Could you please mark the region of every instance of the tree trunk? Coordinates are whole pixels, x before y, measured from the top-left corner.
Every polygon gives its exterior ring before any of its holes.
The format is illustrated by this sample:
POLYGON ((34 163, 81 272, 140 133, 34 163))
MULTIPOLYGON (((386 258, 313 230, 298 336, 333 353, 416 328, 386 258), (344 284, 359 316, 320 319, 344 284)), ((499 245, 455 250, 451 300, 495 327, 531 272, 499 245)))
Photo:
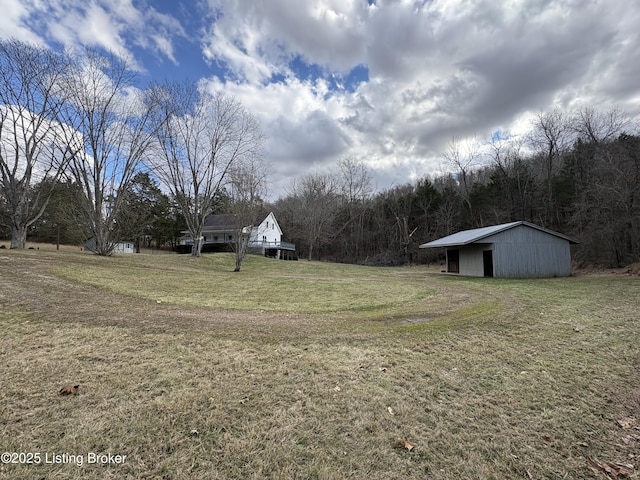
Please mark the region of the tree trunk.
POLYGON ((238 239, 235 244, 235 267, 234 272, 240 272, 243 262, 247 252, 250 239, 250 233, 238 232, 236 238, 238 239))
POLYGON ((95 232, 95 249, 94 253, 100 256, 111 256, 115 247, 115 243, 111 239, 111 235, 102 224, 99 224, 95 232))
POLYGON ((15 225, 11 227, 11 238, 10 249, 22 249, 26 248, 26 227, 22 226, 15 226, 15 225))
POLYGON ((194 257, 201 257, 202 245, 202 238, 201 234, 196 236, 192 236, 193 240, 192 253, 190 254, 194 257))
POLYGON ((234 272, 240 272, 241 268, 244 258, 244 254, 240 253, 241 252, 236 252, 235 259, 235 265, 234 272))

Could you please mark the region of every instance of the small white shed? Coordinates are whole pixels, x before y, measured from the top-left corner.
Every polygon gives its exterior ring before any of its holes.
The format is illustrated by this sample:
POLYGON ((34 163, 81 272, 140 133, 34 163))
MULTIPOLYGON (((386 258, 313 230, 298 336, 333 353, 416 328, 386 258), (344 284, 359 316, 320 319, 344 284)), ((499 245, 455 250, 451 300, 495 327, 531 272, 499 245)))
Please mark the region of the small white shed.
MULTIPOLYGON (((123 241, 115 244, 112 253, 119 254, 133 254, 135 251, 135 245, 133 241, 123 241)), ((84 243, 84 248, 95 253, 96 251, 96 240, 92 237, 84 243)))
POLYGON ((476 276, 508 278, 571 276, 571 258, 570 245, 578 242, 564 235, 525 221, 519 221, 487 227, 463 231, 420 245, 420 248, 433 248, 442 247, 446 248, 446 260, 447 272, 468 276, 476 276))

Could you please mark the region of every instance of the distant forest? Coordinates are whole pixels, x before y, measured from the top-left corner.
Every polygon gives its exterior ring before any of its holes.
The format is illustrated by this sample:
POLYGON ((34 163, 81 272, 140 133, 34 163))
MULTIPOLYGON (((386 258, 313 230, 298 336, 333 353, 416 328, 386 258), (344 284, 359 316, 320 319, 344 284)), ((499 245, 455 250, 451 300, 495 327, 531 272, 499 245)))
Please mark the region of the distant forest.
POLYGON ((311 175, 295 183, 289 195, 277 201, 274 210, 288 240, 296 243, 300 256, 334 261, 384 265, 394 265, 437 261, 443 252, 418 249, 419 244, 462 230, 521 220, 528 221, 570 236, 580 243, 574 247, 574 259, 580 265, 623 266, 640 261, 640 136, 624 133, 629 124, 624 113, 614 109, 603 114, 589 108, 570 115, 558 109, 537 116, 530 137, 517 143, 499 139, 482 144, 453 141, 444 156, 453 172, 422 179, 378 193, 371 193, 366 169, 352 161, 342 161, 339 176, 311 175))
MULTIPOLYGON (((379 192, 373 191, 370 173, 364 164, 348 158, 340 161, 338 172, 330 174, 311 174, 293 182, 287 194, 272 204, 263 204, 264 210, 274 210, 284 234, 284 240, 296 243, 298 258, 375 265, 395 265, 438 261, 443 252, 418 249, 420 244, 462 230, 521 220, 529 221, 570 236, 580 242, 574 249, 574 259, 580 265, 623 266, 640 261, 640 136, 621 132, 624 116, 615 110, 604 114, 586 109, 570 117, 557 110, 539 115, 532 136, 520 144, 499 140, 476 147, 453 141, 444 156, 453 173, 441 174, 379 192)), ((173 247, 186 226, 180 212, 149 175, 140 171, 128 188, 127 205, 119 221, 124 236, 146 246, 173 247)), ((56 185, 44 215, 29 228, 28 237, 33 240, 79 244, 86 234, 74 206, 79 193, 73 181, 62 182, 56 185)), ((215 208, 219 212, 229 211, 229 199, 222 192, 215 208)))

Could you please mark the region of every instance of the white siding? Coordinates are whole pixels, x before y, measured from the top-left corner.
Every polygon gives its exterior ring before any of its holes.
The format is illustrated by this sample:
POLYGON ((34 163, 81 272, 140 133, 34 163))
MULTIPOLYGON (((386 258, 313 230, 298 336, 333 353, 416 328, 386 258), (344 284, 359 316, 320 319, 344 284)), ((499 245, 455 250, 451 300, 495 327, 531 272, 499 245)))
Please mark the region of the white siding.
POLYGON ((272 243, 281 241, 282 232, 277 222, 273 213, 269 213, 259 226, 253 229, 251 240, 253 242, 263 242, 263 241, 272 243))
POLYGON ((134 253, 134 243, 132 242, 121 242, 117 244, 116 245, 114 249, 114 253, 134 253))

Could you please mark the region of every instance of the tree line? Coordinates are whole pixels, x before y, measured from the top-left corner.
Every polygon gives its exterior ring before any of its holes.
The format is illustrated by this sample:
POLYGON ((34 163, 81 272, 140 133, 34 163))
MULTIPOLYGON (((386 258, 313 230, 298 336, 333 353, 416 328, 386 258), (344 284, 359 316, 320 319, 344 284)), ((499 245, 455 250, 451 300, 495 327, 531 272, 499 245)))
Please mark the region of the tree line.
POLYGON ((219 92, 212 92, 196 82, 155 83, 142 89, 127 62, 115 55, 88 49, 75 52, 57 52, 15 40, 2 40, 0 44, 0 223, 9 231, 11 248, 24 248, 29 229, 56 225, 57 235, 73 226, 80 227, 78 235, 91 240, 91 247, 98 255, 110 255, 119 241, 145 227, 147 217, 168 218, 178 213, 194 241, 192 255, 200 256, 203 220, 215 208, 223 188, 234 175, 244 176, 260 155, 263 138, 257 121, 238 101, 219 92), (150 202, 154 208, 143 210, 150 202))
POLYGON ((442 252, 418 249, 420 244, 463 230, 523 220, 569 235, 579 242, 575 247, 574 258, 582 264, 621 266, 640 261, 640 136, 631 132, 635 129, 625 113, 616 108, 603 112, 588 107, 569 114, 557 108, 537 115, 526 138, 511 137, 504 133, 486 141, 460 141, 453 139, 443 157, 449 172, 424 178, 380 192, 373 191, 370 171, 354 159, 342 159, 335 174, 311 174, 295 181, 287 194, 274 204, 280 224, 291 240, 297 244, 300 255, 310 258, 381 265, 397 265, 415 262, 437 261, 442 252))
MULTIPOLYGON (((88 50, 63 54, 13 40, 0 41, 0 221, 14 248, 24 248, 27 237, 73 244, 92 238, 96 254, 109 255, 120 240, 136 240, 137 244, 174 247, 183 230, 193 239, 192 255, 200 255, 203 222, 209 213, 235 213, 238 231, 257 223, 260 211, 274 210, 287 240, 297 244, 299 257, 344 262, 390 265, 437 260, 439 252, 418 250, 420 244, 461 230, 520 220, 529 221, 576 238, 575 257, 579 262, 621 266, 640 260, 640 137, 625 113, 617 109, 601 111, 586 107, 571 113, 558 108, 536 115, 526 139, 499 132, 487 141, 453 139, 443 157, 447 171, 377 192, 366 164, 351 157, 340 159, 334 172, 313 173, 294 180, 281 198, 271 204, 264 203, 269 174, 260 154, 264 138, 254 117, 236 100, 192 82, 153 84, 141 89, 126 62, 116 56, 88 50)), ((234 235, 238 271, 246 250, 247 235, 234 235)))

